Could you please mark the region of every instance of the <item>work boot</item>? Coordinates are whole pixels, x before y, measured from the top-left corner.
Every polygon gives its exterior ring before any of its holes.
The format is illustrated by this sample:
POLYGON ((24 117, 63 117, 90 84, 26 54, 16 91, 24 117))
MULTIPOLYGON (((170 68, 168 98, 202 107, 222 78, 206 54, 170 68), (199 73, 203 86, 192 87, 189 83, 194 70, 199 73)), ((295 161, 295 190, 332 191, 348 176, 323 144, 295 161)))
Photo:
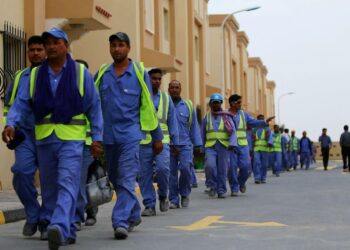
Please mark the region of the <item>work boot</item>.
POLYGON ((190 199, 188 198, 190 197, 186 197, 182 196, 181 199, 181 207, 186 208, 189 206, 190 199))
POLYGON ((85 226, 92 226, 96 224, 96 218, 94 217, 89 217, 91 218, 87 218, 85 222, 85 226))
POLYGON ((220 199, 225 199, 226 198, 225 194, 219 194, 216 196, 220 199))
POLYGON ((148 207, 147 206, 141 214, 141 216, 147 217, 152 216, 156 216, 156 212, 155 208, 148 207))
POLYGON ((52 250, 58 250, 61 245, 62 239, 61 233, 57 227, 52 227, 48 229, 48 241, 49 249, 52 250))
POLYGON ((48 234, 47 227, 49 224, 50 223, 46 220, 43 220, 39 222, 39 231, 41 232, 40 239, 40 240, 44 241, 48 240, 48 234))
POLYGON ((237 197, 238 196, 238 192, 231 192, 231 195, 229 196, 233 197, 237 197))
POLYGON ((80 222, 77 222, 73 223, 73 225, 76 230, 77 231, 81 231, 81 223, 80 222))
POLYGON ((160 198, 159 200, 159 204, 160 210, 161 212, 165 212, 168 211, 169 207, 169 202, 167 198, 160 198))
POLYGON ((295 166, 294 165, 293 170, 296 170, 298 168, 295 166))
POLYGON ((122 227, 117 227, 115 228, 114 229, 114 235, 115 239, 122 240, 126 239, 128 236, 128 230, 122 227))
POLYGON ((169 208, 172 209, 176 209, 180 208, 180 205, 178 204, 170 203, 169 208))
POLYGON ((208 194, 210 198, 211 198, 215 197, 216 193, 216 191, 212 188, 210 189, 208 194))
POLYGON ((327 166, 325 166, 324 169, 324 171, 327 171, 327 166))
POLYGON ((240 188, 239 188, 241 193, 245 193, 246 191, 246 186, 245 185, 241 185, 240 188))
POLYGON ((130 232, 132 232, 136 226, 140 225, 142 221, 141 218, 133 222, 129 222, 129 226, 127 231, 130 232))
POLYGON ((27 222, 24 224, 23 231, 24 232, 22 232, 24 236, 31 236, 35 234, 37 230, 38 226, 37 224, 31 224, 27 222))

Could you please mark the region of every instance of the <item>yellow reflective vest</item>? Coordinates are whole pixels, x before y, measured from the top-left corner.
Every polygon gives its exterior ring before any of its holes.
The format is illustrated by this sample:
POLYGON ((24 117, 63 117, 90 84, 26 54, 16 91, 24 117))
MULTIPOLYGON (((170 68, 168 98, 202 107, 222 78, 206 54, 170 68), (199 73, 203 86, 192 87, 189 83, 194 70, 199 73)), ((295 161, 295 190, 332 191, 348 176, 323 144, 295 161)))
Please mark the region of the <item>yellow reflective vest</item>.
POLYGON ((216 141, 218 141, 227 148, 229 146, 230 136, 224 127, 224 122, 222 116, 220 116, 220 123, 217 131, 214 131, 213 125, 212 122, 212 115, 210 111, 206 116, 207 120, 206 127, 206 140, 205 147, 212 147, 215 145, 216 141))
POLYGON ((255 152, 269 152, 268 145, 266 138, 266 133, 265 129, 263 129, 261 134, 259 138, 258 131, 255 131, 254 149, 252 150, 255 152))

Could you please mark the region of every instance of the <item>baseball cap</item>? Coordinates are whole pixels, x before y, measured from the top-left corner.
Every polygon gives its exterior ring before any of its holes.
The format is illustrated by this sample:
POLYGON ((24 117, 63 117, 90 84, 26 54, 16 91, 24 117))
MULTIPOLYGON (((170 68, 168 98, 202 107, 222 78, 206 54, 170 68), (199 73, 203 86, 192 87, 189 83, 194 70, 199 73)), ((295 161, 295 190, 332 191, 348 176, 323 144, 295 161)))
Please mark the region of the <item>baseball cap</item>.
POLYGON ((63 39, 68 43, 69 42, 67 34, 65 32, 58 28, 53 28, 48 31, 46 31, 42 33, 42 37, 44 40, 48 38, 47 37, 51 35, 52 36, 56 38, 63 39))
POLYGON ((114 34, 112 34, 109 38, 109 42, 111 42, 116 39, 117 40, 124 42, 126 42, 129 46, 130 44, 130 40, 127 34, 123 32, 118 32, 114 34))

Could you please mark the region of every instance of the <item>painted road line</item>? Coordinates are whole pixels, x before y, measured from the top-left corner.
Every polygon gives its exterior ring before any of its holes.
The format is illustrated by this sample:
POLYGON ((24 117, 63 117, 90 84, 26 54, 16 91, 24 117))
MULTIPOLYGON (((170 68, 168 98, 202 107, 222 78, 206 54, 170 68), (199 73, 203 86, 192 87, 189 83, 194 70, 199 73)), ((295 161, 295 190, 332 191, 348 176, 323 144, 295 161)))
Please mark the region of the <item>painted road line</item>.
MULTIPOLYGON (((328 165, 327 170, 333 170, 337 168, 337 166, 329 166, 328 165)), ((323 166, 319 166, 314 168, 316 169, 314 170, 320 170, 324 171, 324 167, 323 166)))
MULTIPOLYGON (((136 195, 139 196, 141 195, 140 187, 137 185, 136 184, 135 191, 136 195)), ((157 183, 153 183, 153 185, 156 192, 158 189, 157 183)), ((117 198, 116 194, 114 191, 113 194, 112 200, 116 200, 117 198)))
POLYGON ((5 217, 3 211, 0 210, 0 224, 5 224, 6 222, 5 217))
POLYGON ((208 216, 191 224, 186 226, 168 226, 171 228, 180 230, 191 231, 195 231, 208 229, 219 228, 223 226, 212 226, 212 224, 234 225, 242 226, 247 227, 287 227, 287 225, 285 224, 280 223, 276 222, 248 222, 228 221, 224 221, 220 219, 224 217, 222 216, 208 216))

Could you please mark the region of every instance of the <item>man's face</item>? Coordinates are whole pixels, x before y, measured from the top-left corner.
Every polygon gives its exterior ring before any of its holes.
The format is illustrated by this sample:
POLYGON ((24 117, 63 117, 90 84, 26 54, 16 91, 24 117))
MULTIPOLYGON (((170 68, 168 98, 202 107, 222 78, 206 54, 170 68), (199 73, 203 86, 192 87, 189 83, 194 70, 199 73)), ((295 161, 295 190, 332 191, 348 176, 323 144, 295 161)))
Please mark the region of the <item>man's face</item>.
POLYGON ((44 45, 48 59, 54 59, 66 56, 66 55, 68 52, 69 45, 68 44, 64 39, 60 38, 56 38, 52 36, 48 36, 44 43, 44 45))
POLYGON ((174 98, 179 98, 181 94, 181 86, 180 82, 179 82, 175 80, 173 80, 169 85, 168 91, 171 97, 174 98))
POLYGON ((306 137, 307 134, 308 133, 304 132, 302 133, 303 137, 306 137))
POLYGON ((32 66, 37 66, 41 64, 45 59, 46 58, 46 54, 45 49, 43 44, 32 44, 28 46, 28 58, 32 66))
POLYGON ((327 131, 325 128, 323 131, 322 129, 322 132, 325 136, 327 132, 327 131))
POLYGON ((152 87, 152 89, 159 89, 161 84, 162 77, 161 73, 154 73, 150 75, 152 87))
POLYGON ((259 120, 264 120, 265 119, 263 115, 261 115, 256 118, 259 120))
POLYGON ((291 133, 292 138, 293 137, 295 136, 295 132, 293 130, 291 133))
POLYGON ((130 46, 128 46, 126 42, 115 39, 111 42, 110 43, 110 53, 115 63, 120 63, 124 61, 127 58, 130 51, 130 46))
POLYGON ((279 133, 279 126, 275 125, 274 127, 274 131, 275 133, 279 133))
POLYGON ((236 110, 241 110, 242 103, 242 99, 240 99, 234 102, 230 102, 231 107, 232 107, 236 110))
POLYGON ((215 102, 210 102, 209 107, 210 105, 210 107, 213 112, 217 112, 221 110, 221 102, 217 101, 213 101, 215 102))

